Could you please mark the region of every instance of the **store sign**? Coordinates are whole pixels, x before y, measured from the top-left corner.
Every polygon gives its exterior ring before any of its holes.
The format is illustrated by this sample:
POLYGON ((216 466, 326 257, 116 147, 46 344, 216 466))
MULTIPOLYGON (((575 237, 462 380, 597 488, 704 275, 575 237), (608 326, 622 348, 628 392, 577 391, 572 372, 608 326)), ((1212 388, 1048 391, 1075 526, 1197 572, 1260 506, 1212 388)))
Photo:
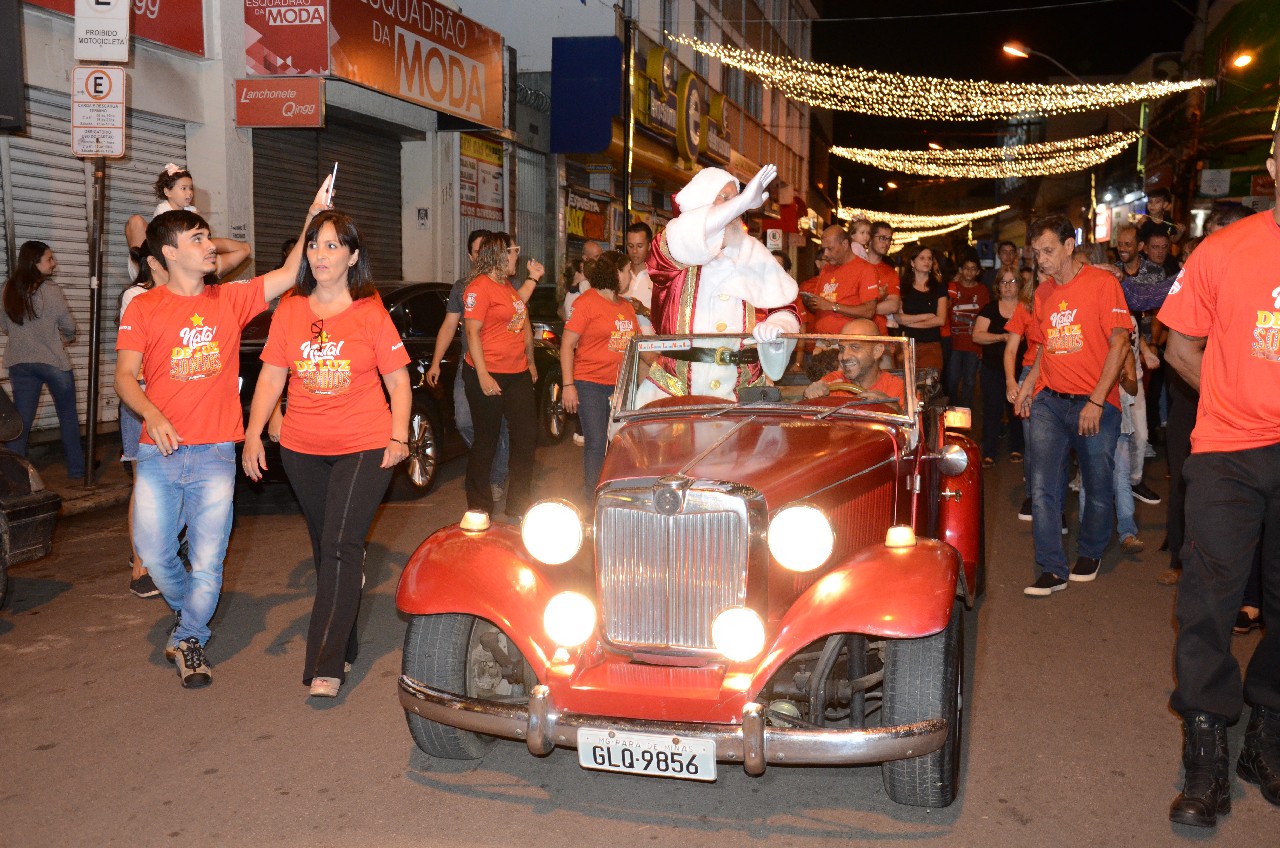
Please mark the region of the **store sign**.
POLYGON ((501 144, 465 133, 460 135, 460 171, 459 186, 460 212, 464 216, 502 224, 505 219, 505 209, 503 187, 503 150, 501 144))
POLYGON ((702 121, 702 132, 698 148, 701 155, 717 164, 727 164, 731 157, 731 144, 725 117, 725 96, 721 93, 711 93, 707 114, 702 121))
POLYGON ((1205 169, 1200 172, 1200 194, 1209 197, 1220 197, 1228 195, 1230 191, 1231 169, 1205 169))
POLYGON ((129 58, 129 26, 133 0, 76 0, 74 19, 74 57, 77 62, 127 62, 129 58))
POLYGON ((1269 210, 1273 208, 1277 200, 1274 195, 1263 196, 1259 195, 1246 196, 1242 200, 1242 205, 1257 212, 1269 210))
POLYGON ((125 156, 126 80, 125 69, 117 67, 85 67, 73 68, 72 115, 72 151, 74 156, 119 158, 125 156))
MULTIPOLYGON (((123 0, 131 9, 130 28, 134 36, 159 44, 204 57, 204 0, 123 0)), ((32 5, 69 16, 75 16, 77 0, 24 0, 32 5)))
POLYGON ((267 75, 320 75, 329 73, 329 10, 327 0, 244 0, 244 31, 247 71, 252 74, 267 75))
POLYGON ((295 77, 282 79, 242 79, 235 82, 236 113, 235 126, 265 128, 296 127, 319 128, 325 126, 324 95, 324 80, 311 77, 295 77))
POLYGON ((678 108, 676 78, 676 64, 674 56, 661 48, 654 48, 649 51, 646 64, 646 75, 648 79, 648 90, 647 107, 640 116, 642 125, 660 134, 669 137, 675 137, 678 130, 678 108))
POLYGON ((569 236, 574 238, 609 243, 609 220, 610 210, 608 202, 597 199, 569 188, 566 209, 566 229, 569 236))
POLYGON ((703 131, 704 98, 701 85, 693 74, 686 72, 681 78, 677 88, 677 130, 676 134, 677 150, 681 158, 692 164, 697 158, 703 131))

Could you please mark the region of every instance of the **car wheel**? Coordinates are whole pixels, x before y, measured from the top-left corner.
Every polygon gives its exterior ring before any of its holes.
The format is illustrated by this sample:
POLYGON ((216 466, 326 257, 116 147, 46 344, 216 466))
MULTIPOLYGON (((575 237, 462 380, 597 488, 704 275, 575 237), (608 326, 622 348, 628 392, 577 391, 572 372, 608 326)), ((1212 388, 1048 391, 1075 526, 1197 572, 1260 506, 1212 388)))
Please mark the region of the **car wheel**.
POLYGON ((948 627, 938 634, 918 639, 889 640, 886 646, 882 712, 884 727, 942 718, 948 722, 948 734, 942 747, 925 756, 882 763, 882 778, 890 799, 905 805, 938 808, 947 806, 955 800, 958 785, 961 733, 963 674, 963 625, 960 602, 956 600, 948 627))
POLYGON ((561 372, 557 369, 548 374, 539 397, 539 424, 541 440, 544 445, 558 444, 566 434, 569 414, 564 410, 561 397, 561 372))
POLYGON ((415 404, 412 409, 409 425, 408 457, 397 469, 391 484, 391 497, 395 500, 413 499, 426 494, 431 488, 438 473, 440 461, 440 446, 437 435, 438 431, 429 410, 421 404, 415 404))
MULTIPOLYGON (((409 677, 432 687, 471 698, 500 701, 510 704, 527 703, 529 692, 538 682, 530 667, 518 650, 495 625, 473 616, 458 614, 416 616, 410 621, 406 635, 402 672, 409 677)), ((406 716, 412 738, 421 750, 432 756, 450 759, 479 759, 493 743, 494 738, 431 721, 408 711, 406 716)))

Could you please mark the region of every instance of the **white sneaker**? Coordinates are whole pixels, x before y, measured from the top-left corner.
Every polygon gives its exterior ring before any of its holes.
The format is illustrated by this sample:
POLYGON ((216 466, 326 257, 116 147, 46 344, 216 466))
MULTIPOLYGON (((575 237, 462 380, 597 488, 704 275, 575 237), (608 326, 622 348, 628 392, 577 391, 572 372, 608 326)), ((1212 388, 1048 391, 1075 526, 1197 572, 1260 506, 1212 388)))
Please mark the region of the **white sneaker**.
POLYGON ((573 440, 574 444, 581 447, 585 445, 585 439, 583 435, 575 433, 573 436, 573 440))

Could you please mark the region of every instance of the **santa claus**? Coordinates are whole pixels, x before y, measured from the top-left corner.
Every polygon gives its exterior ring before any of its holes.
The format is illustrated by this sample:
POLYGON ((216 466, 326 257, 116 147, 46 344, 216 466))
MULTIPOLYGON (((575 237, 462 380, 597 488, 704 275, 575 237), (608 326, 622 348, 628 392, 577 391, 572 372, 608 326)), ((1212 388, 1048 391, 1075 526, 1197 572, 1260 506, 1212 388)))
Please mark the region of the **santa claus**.
MULTIPOLYGON (((653 284, 651 315, 656 334, 708 333, 729 335, 750 332, 757 342, 775 341, 783 333, 797 333, 800 325, 795 306, 798 286, 763 245, 747 234, 741 215, 761 206, 768 195, 764 190, 777 174, 775 165, 765 165, 743 188, 731 174, 718 168, 703 168, 675 197, 680 213, 655 240, 646 265, 653 284)), ((652 366, 647 380, 638 388, 637 403, 643 404, 664 396, 711 395, 734 399, 742 387, 764 383, 757 350, 737 339, 717 348, 707 347, 665 352, 652 366)))

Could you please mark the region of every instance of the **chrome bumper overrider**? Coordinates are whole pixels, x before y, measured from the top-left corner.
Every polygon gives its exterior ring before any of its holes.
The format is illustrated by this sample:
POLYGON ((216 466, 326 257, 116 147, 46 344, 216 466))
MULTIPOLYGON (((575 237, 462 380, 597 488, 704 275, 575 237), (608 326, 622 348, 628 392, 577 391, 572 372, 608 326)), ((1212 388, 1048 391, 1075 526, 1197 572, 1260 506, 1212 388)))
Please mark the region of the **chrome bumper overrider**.
POLYGON ((524 741, 533 755, 548 755, 556 746, 577 748, 577 729, 584 728, 648 733, 711 740, 716 744, 716 760, 742 763, 748 774, 762 775, 767 765, 852 765, 910 758, 929 754, 944 745, 948 723, 940 719, 893 727, 863 730, 788 728, 766 725, 761 704, 747 704, 741 725, 707 724, 628 719, 606 716, 560 713, 552 702, 547 685, 534 686, 527 706, 472 699, 437 690, 406 676, 399 677, 399 699, 404 709, 431 721, 478 733, 524 741))

